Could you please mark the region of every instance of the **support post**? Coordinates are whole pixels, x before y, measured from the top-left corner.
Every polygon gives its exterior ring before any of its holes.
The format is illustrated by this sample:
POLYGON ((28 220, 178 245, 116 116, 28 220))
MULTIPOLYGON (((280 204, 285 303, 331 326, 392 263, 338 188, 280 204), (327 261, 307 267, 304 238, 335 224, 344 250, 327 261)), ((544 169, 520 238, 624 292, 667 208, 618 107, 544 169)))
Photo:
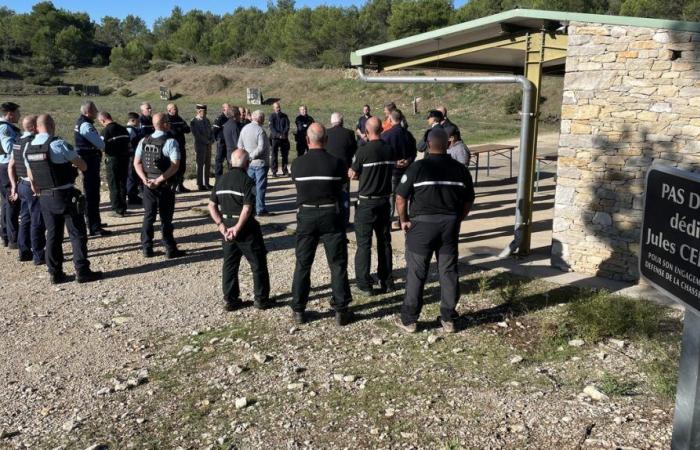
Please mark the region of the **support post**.
POLYGON ((540 92, 542 77, 542 66, 545 56, 545 40, 547 36, 544 30, 538 33, 529 33, 526 37, 525 76, 532 84, 533 88, 531 92, 533 97, 531 100, 532 108, 531 112, 532 116, 529 125, 527 148, 520 148, 521 152, 525 151, 528 155, 527 166, 522 172, 526 177, 522 184, 526 187, 525 201, 522 207, 524 228, 523 237, 517 252, 518 256, 527 256, 531 250, 532 216, 534 197, 534 190, 535 164, 536 158, 540 92))
POLYGON ((671 448, 675 450, 688 450, 700 448, 700 316, 690 308, 686 307, 684 320, 679 371, 671 448))

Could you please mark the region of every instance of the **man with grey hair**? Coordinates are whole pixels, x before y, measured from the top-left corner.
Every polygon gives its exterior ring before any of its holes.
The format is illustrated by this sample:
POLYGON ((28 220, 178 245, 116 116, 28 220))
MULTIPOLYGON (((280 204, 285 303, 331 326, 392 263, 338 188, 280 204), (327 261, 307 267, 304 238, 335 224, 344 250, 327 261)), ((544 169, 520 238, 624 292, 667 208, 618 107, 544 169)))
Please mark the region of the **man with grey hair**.
POLYGON ((81 113, 77 121, 74 129, 75 149, 80 157, 85 161, 87 168, 83 173, 83 190, 87 207, 85 212, 88 231, 90 236, 105 236, 112 233, 103 228, 101 220, 99 207, 100 203, 100 196, 101 174, 100 169, 102 157, 102 152, 105 148, 105 143, 95 128, 94 123, 99 111, 93 101, 87 101, 82 104, 80 109, 81 113))
POLYGON ((269 305, 270 283, 266 257, 267 253, 260 225, 255 219, 255 183, 246 173, 249 163, 249 155, 246 150, 239 148, 230 153, 232 169, 218 179, 211 194, 208 206, 210 215, 223 239, 223 253, 222 284, 224 307, 226 311, 232 311, 242 306, 238 276, 241 257, 245 256, 250 265, 254 284, 254 306, 259 309, 266 309, 269 305))
POLYGON ((309 151, 295 160, 292 165, 291 174, 297 190, 296 264, 292 288, 292 302, 293 318, 296 323, 300 324, 306 321, 305 311, 309 296, 311 271, 318 244, 323 242, 331 274, 332 298, 331 303, 335 311, 336 322, 340 327, 349 324, 353 316, 348 310, 348 306, 352 299, 348 280, 347 267, 348 256, 346 232, 343 224, 341 204, 343 198, 342 187, 348 183, 348 169, 344 162, 328 153, 324 148, 326 141, 325 127, 318 123, 312 123, 307 130, 307 140, 309 151))
MULTIPOLYGON (((357 142, 353 131, 343 127, 344 122, 343 115, 338 112, 333 112, 331 116, 331 126, 327 131, 328 140, 326 146, 328 153, 342 160, 347 167, 351 166, 357 147, 357 142)), ((348 182, 343 188, 343 215, 345 226, 349 226, 349 221, 350 207, 349 203, 350 197, 349 190, 350 186, 348 182)))
POLYGON ((266 209, 265 198, 267 186, 267 174, 269 163, 269 157, 270 147, 269 140, 262 126, 265 120, 265 114, 260 110, 256 110, 251 114, 252 121, 241 129, 237 147, 248 151, 251 161, 248 170, 248 175, 254 180, 256 187, 256 214, 259 216, 269 216, 270 212, 266 209))

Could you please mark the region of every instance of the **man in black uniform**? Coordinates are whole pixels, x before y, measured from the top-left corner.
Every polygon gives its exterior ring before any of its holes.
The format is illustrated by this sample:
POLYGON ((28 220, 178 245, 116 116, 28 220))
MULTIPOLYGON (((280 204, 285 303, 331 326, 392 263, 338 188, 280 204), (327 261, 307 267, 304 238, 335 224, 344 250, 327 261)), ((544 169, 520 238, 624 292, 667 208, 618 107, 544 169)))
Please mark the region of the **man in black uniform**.
POLYGON ((224 125, 228 122, 232 115, 232 109, 230 104, 223 103, 220 115, 215 119, 212 125, 212 134, 217 147, 215 157, 215 179, 217 180, 224 174, 224 161, 226 161, 226 144, 223 132, 224 125))
POLYGON ((390 230, 391 224, 389 199, 392 187, 392 173, 396 160, 393 149, 380 139, 381 123, 378 118, 371 117, 365 125, 367 143, 359 148, 349 173, 350 178, 359 178, 359 197, 354 219, 357 244, 355 259, 355 267, 357 288, 367 295, 372 295, 374 282, 370 274, 372 233, 376 235, 378 262, 377 273, 380 283, 380 291, 385 292, 393 290, 391 237, 390 230))
POLYGON ((446 153, 448 138, 443 129, 439 128, 431 131, 427 137, 429 154, 423 159, 412 164, 402 178, 397 190, 397 207, 402 228, 406 233, 406 292, 400 315, 396 320, 396 325, 407 332, 415 332, 417 320, 422 308, 424 287, 432 254, 436 254, 441 289, 440 318, 444 331, 450 333, 454 332, 454 318, 459 297, 458 268, 458 242, 461 221, 467 216, 473 204, 475 196, 471 177, 466 167, 453 159, 446 153), (410 219, 407 204, 410 200, 410 219))
POLYGON ((19 138, 20 129, 16 126, 20 116, 19 105, 12 102, 7 102, 0 105, 0 111, 3 115, 0 119, 0 228, 3 245, 14 249, 18 248, 17 244, 18 232, 18 220, 20 209, 20 201, 10 199, 11 189, 11 184, 8 172, 8 168, 11 158, 14 145, 19 138))
POLYGON ((456 132, 460 132, 459 128, 455 123, 451 122, 447 115, 447 110, 445 106, 441 105, 436 108, 437 112, 438 111, 443 115, 443 119, 440 124, 446 132, 449 137, 453 136, 456 132))
POLYGON ((130 138, 129 166, 126 190, 127 188, 127 201, 128 205, 135 205, 137 206, 142 204, 142 200, 140 195, 143 187, 140 179, 133 166, 134 154, 139 142, 142 138, 139 126, 139 117, 138 113, 132 112, 127 113, 127 123, 126 128, 129 134, 130 138))
POLYGON ((76 168, 84 172, 88 170, 88 166, 71 146, 62 139, 54 136, 55 124, 50 115, 44 114, 37 118, 37 134, 23 153, 32 187, 39 197, 43 217, 46 228, 46 261, 51 283, 56 284, 68 281, 63 269, 63 244, 64 227, 68 229, 73 255, 73 261, 76 272, 76 281, 81 284, 102 278, 102 272, 91 270, 87 252, 87 231, 83 215, 84 197, 74 185, 77 174, 76 168))
POLYGON ((295 120, 296 130, 295 137, 297 153, 297 156, 302 156, 308 149, 306 141, 306 135, 308 127, 315 121, 308 113, 307 107, 304 105, 299 106, 299 114, 295 120))
MULTIPOLYGON (((344 127, 344 119, 342 114, 338 112, 334 112, 331 116, 331 126, 327 131, 327 138, 326 149, 328 153, 342 160, 347 167, 351 166, 353 158, 357 149, 357 143, 353 131, 344 127)), ((347 228, 349 224, 350 208, 350 196, 349 191, 350 187, 349 182, 343 186, 343 199, 342 203, 344 224, 347 228)))
POLYGON ((155 129, 153 125, 152 110, 150 103, 146 102, 142 102, 140 106, 139 126, 142 137, 145 137, 153 133, 155 129))
POLYGON ((113 216, 125 217, 127 206, 127 192, 126 187, 128 175, 130 154, 130 138, 128 130, 123 126, 113 121, 111 114, 103 111, 99 113, 98 120, 104 128, 102 136, 105 143, 105 148, 107 177, 110 193, 110 201, 113 216))
POLYGON ((232 152, 237 149, 237 145, 241 130, 244 126, 241 122, 241 116, 240 109, 234 105, 231 110, 232 115, 228 121, 225 124, 223 128, 223 134, 226 146, 226 154, 227 168, 231 168, 231 160, 232 152))
POLYGON ((443 115, 440 111, 436 110, 430 110, 427 119, 428 124, 428 128, 425 132, 423 138, 418 145, 417 150, 422 153, 428 149, 428 135, 432 129, 437 128, 443 129, 441 123, 444 119, 443 115))
POLYGON ((264 309, 269 306, 270 283, 267 263, 266 250, 260 225, 255 218, 255 183, 247 174, 249 156, 246 150, 238 149, 231 154, 232 169, 216 181, 215 188, 211 194, 208 207, 210 214, 223 238, 223 258, 222 285, 226 310, 231 311, 242 305, 238 278, 241 256, 245 256, 251 267, 254 284, 254 304, 257 309, 264 309))
POLYGON ((160 214, 162 239, 166 249, 166 257, 170 259, 182 256, 186 253, 178 249, 173 234, 173 227, 172 223, 174 212, 175 197, 173 180, 177 173, 179 165, 179 151, 177 141, 168 134, 169 128, 168 115, 161 113, 156 113, 153 118, 155 132, 141 140, 135 152, 134 166, 144 185, 143 194, 144 217, 141 236, 143 256, 149 258, 154 256, 153 249, 154 224, 157 214, 160 214))
MULTIPOLYGON (((363 107, 363 114, 359 118, 357 124, 355 128, 355 133, 357 137, 358 146, 365 144, 368 140, 367 133, 365 128, 367 120, 372 117, 371 112, 371 107, 366 103, 363 107)), ((380 124, 381 127, 381 121, 380 124)))
MULTIPOLYGON (((415 141, 409 131, 401 126, 401 121, 402 115, 400 110, 393 110, 389 116, 389 120, 391 127, 383 131, 381 135, 381 139, 392 147, 395 153, 396 159, 396 163, 393 169, 392 180, 392 186, 390 200, 390 215, 393 220, 395 212, 395 192, 401 178, 410 164, 415 160, 416 154, 416 148, 415 141)), ((398 229, 398 222, 395 227, 398 229)))
POLYGON ((177 142, 180 150, 180 163, 177 175, 176 190, 177 193, 186 193, 191 191, 184 186, 184 182, 186 167, 186 141, 185 134, 188 134, 192 131, 186 121, 179 116, 179 109, 175 103, 169 103, 166 108, 170 125, 170 133, 177 142))
POLYGON ((348 324, 353 317, 347 309, 352 299, 348 280, 347 267, 348 254, 346 234, 341 211, 342 187, 348 181, 347 168, 343 161, 327 153, 324 148, 326 137, 324 126, 314 122, 307 130, 308 153, 294 160, 292 167, 292 175, 297 191, 297 203, 298 207, 296 237, 296 264, 293 281, 292 292, 293 298, 292 302, 293 318, 296 323, 304 323, 306 319, 304 311, 309 298, 311 269, 319 241, 323 242, 331 274, 331 281, 333 297, 331 302, 335 311, 336 323, 340 326, 348 324))
POLYGON ((274 177, 277 177, 278 160, 277 155, 281 152, 282 175, 288 175, 288 156, 290 146, 288 136, 290 128, 290 122, 288 116, 282 112, 279 102, 273 104, 273 112, 269 118, 269 123, 271 146, 271 172, 274 177))

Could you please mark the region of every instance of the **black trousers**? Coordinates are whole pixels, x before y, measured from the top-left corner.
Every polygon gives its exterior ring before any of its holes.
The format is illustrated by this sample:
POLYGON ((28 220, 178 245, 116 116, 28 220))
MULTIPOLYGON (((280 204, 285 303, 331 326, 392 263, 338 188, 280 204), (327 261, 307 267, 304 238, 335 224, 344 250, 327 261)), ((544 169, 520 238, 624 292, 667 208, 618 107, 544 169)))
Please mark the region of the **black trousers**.
POLYGON ((298 157, 304 155, 308 150, 308 145, 306 141, 306 136, 304 136, 303 139, 299 140, 296 141, 296 147, 297 155, 298 157))
POLYGON ((217 141, 217 146, 215 158, 215 177, 217 181, 223 174, 225 165, 227 166, 227 157, 226 146, 225 142, 217 141))
POLYGON ((101 228, 100 205, 100 171, 102 155, 99 151, 79 152, 79 154, 87 165, 87 170, 83 172, 83 191, 85 196, 86 208, 85 212, 88 230, 93 231, 101 228))
POLYGON ((355 212, 355 229, 357 245, 357 250, 355 256, 355 269, 357 285, 363 289, 370 289, 374 283, 370 274, 371 258, 372 235, 375 235, 377 243, 377 274, 380 281, 386 283, 391 279, 392 267, 392 253, 390 227, 391 228, 389 197, 377 199, 359 199, 355 212))
MULTIPOLYGON (((127 181, 126 187, 127 195, 129 202, 138 202, 140 199, 140 195, 143 188, 142 183, 133 165, 134 156, 133 155, 129 157, 129 163, 127 181)), ((184 158, 180 160, 184 162, 184 158)))
MULTIPOLYGON (((237 302, 240 296, 239 273, 241 257, 244 256, 250 265, 253 278, 255 299, 262 302, 268 302, 270 290, 270 282, 267 261, 267 253, 260 225, 255 219, 249 219, 244 226, 235 241, 223 241, 223 256, 222 287, 225 301, 237 302)), ((238 219, 224 219, 224 224, 228 227, 234 226, 238 219)))
POLYGON ((175 198, 174 187, 167 182, 155 189, 144 187, 143 192, 143 199, 144 217, 142 227, 141 237, 142 249, 153 248, 154 226, 157 214, 160 216, 162 237, 163 243, 167 250, 174 251, 177 247, 173 234, 174 229, 172 224, 174 212, 175 198))
POLYGON ((46 232, 39 201, 39 197, 35 196, 31 188, 30 182, 25 180, 20 180, 17 189, 21 204, 18 238, 19 255, 32 254, 34 263, 37 264, 45 260, 46 232))
POLYGON ((183 144, 180 147, 180 165, 178 166, 178 170, 176 176, 176 186, 182 186, 184 182, 185 178, 185 174, 187 166, 187 154, 186 149, 183 144))
POLYGON ((126 213, 127 205, 127 183, 129 168, 129 159, 127 156, 121 157, 107 156, 105 161, 107 177, 110 193, 110 203, 112 211, 122 214, 126 213))
POLYGON ((277 139, 275 138, 271 140, 271 169, 273 174, 277 174, 278 164, 278 154, 281 154, 282 169, 284 173, 288 173, 288 160, 290 145, 289 140, 285 139, 277 139))
POLYGON ((0 164, 0 235, 4 243, 16 244, 18 237, 18 224, 20 209, 20 200, 12 202, 8 199, 11 193, 11 185, 7 169, 9 164, 0 164))
POLYGON ((332 299, 331 304, 336 311, 345 311, 351 299, 347 270, 348 254, 346 234, 341 213, 339 208, 314 208, 300 207, 297 217, 296 242, 296 263, 292 288, 292 309, 297 312, 304 311, 309 298, 311 269, 319 242, 323 243, 328 263, 331 273, 332 299))
POLYGON ((414 323, 418 320, 423 304, 424 287, 433 253, 435 253, 438 265, 440 290, 440 316, 443 321, 452 321, 455 313, 455 309, 459 298, 458 267, 458 245, 460 222, 456 216, 436 215, 434 216, 419 216, 411 219, 412 226, 406 236, 406 292, 401 311, 401 320, 406 325, 414 323))
POLYGON ((68 189, 52 190, 43 191, 39 197, 41 209, 46 229, 46 263, 50 274, 63 272, 63 264, 64 256, 62 246, 65 226, 67 228, 72 248, 74 266, 77 274, 82 274, 90 270, 87 251, 87 232, 82 210, 78 211, 78 197, 82 194, 77 189, 69 188, 68 189))

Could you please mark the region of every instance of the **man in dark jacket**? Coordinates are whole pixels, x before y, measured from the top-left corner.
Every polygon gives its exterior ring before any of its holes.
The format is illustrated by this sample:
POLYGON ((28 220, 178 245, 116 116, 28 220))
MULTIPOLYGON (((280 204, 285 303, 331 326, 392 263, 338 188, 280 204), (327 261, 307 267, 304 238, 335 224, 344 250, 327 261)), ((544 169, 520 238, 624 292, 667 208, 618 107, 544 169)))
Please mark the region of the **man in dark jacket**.
POLYGON ((443 120, 439 123, 443 128, 449 137, 455 135, 455 131, 460 132, 459 128, 457 125, 450 121, 447 115, 447 111, 445 106, 440 105, 435 109, 443 114, 443 120))
MULTIPOLYGON (((416 158, 416 149, 415 140, 409 132, 401 126, 402 115, 400 110, 395 110, 390 113, 389 119, 392 126, 381 134, 380 138, 394 149, 397 161, 392 174, 392 194, 390 198, 390 213, 393 221, 395 209, 395 191, 406 169, 416 158)), ((398 223, 393 227, 398 229, 398 223)))
POLYGON ((299 114, 295 120, 296 129, 295 138, 298 158, 308 151, 308 146, 306 141, 307 131, 308 127, 315 121, 308 113, 306 105, 299 106, 299 114))
MULTIPOLYGON (((333 112, 331 118, 331 127, 326 131, 327 137, 326 151, 330 154, 340 159, 345 163, 346 167, 350 167, 357 148, 357 143, 353 131, 343 127, 344 120, 342 114, 338 112, 333 112)), ((344 221, 346 228, 349 223, 349 202, 350 198, 349 191, 349 183, 343 184, 343 195, 344 221)))
POLYGON ((215 167, 215 178, 218 180, 223 173, 224 166, 224 162, 226 159, 226 144, 223 133, 223 127, 232 115, 231 106, 227 102, 222 105, 221 113, 214 121, 212 125, 212 134, 216 144, 215 167))
POLYGON ((191 192, 184 185, 184 181, 186 166, 186 141, 185 134, 188 134, 192 131, 186 121, 179 116, 179 109, 175 103, 169 103, 166 107, 170 124, 170 135, 177 141, 180 151, 180 164, 178 168, 176 183, 176 192, 181 193, 191 192))
POLYGON ((243 124, 241 122, 241 115, 238 107, 231 107, 232 116, 224 125, 223 130, 223 134, 226 146, 226 158, 228 165, 230 170, 232 162, 231 158, 232 152, 238 148, 237 144, 243 124))
POLYGON ((130 147, 130 136, 128 130, 123 126, 113 121, 113 119, 110 113, 103 111, 98 114, 98 120, 104 128, 102 135, 105 145, 104 151, 106 156, 105 164, 110 195, 111 213, 111 217, 124 217, 127 207, 127 190, 126 186, 129 169, 130 147))
POLYGON ((369 141, 365 127, 367 121, 372 117, 371 112, 371 107, 366 103, 363 107, 363 113, 358 120, 355 130, 355 133, 357 137, 358 145, 361 145, 369 141))
POLYGON ((428 128, 425 132, 422 140, 418 145, 417 151, 423 153, 428 149, 428 142, 427 137, 430 132, 435 128, 443 129, 441 123, 444 119, 443 115, 440 111, 436 110, 431 110, 427 116, 428 128))
POLYGON ((139 117, 140 131, 143 138, 153 133, 156 129, 153 127, 152 114, 152 108, 149 102, 142 102, 140 106, 140 111, 141 113, 139 117))
POLYGON ((269 118, 269 124, 271 144, 271 171, 273 176, 277 177, 278 160, 277 155, 281 152, 282 168, 282 175, 288 175, 288 156, 290 146, 288 136, 290 125, 289 117, 281 111, 280 103, 276 101, 273 105, 273 112, 269 118))

